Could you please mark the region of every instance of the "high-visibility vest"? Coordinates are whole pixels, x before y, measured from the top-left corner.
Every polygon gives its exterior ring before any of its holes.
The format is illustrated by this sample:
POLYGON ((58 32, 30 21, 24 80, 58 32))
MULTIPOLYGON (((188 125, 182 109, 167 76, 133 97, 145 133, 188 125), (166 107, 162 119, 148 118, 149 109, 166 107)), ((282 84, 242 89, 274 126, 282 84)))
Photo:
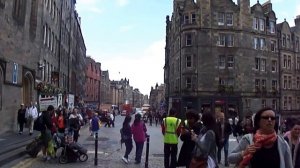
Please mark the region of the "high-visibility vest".
POLYGON ((165 131, 164 138, 164 143, 171 144, 178 144, 178 142, 177 129, 181 122, 181 120, 175 117, 166 117, 164 120, 165 131))

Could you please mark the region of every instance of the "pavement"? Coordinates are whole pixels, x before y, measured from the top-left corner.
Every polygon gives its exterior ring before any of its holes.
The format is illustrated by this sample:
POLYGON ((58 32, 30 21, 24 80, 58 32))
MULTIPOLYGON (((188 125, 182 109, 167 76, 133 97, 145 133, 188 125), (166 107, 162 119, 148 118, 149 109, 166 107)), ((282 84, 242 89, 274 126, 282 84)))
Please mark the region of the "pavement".
MULTIPOLYGON (((58 163, 58 159, 54 159, 50 161, 44 162, 42 159, 41 151, 37 157, 38 158, 32 158, 28 156, 25 152, 25 146, 33 140, 38 134, 38 132, 31 136, 29 136, 28 133, 20 135, 16 133, 9 133, 0 135, 0 168, 41 168, 39 167, 48 168, 81 168, 85 167, 114 168, 138 168, 145 167, 146 147, 146 143, 144 146, 142 160, 141 164, 134 164, 134 160, 135 146, 133 149, 129 157, 130 161, 129 164, 125 164, 121 159, 125 152, 125 148, 124 143, 122 149, 119 140, 119 128, 122 122, 116 123, 116 128, 101 128, 99 136, 98 146, 97 165, 95 165, 95 139, 89 135, 88 126, 82 128, 80 135, 79 142, 88 149, 88 154, 89 158, 86 162, 82 162, 78 161, 73 163, 62 164, 58 163)), ((149 130, 151 138, 150 145, 150 152, 149 157, 148 168, 163 168, 163 144, 157 135, 160 134, 158 127, 147 127, 148 131, 149 130)), ((222 168, 224 167, 221 163, 218 167, 222 168)), ((234 168, 233 164, 230 168, 234 168)), ((180 144, 178 148, 180 151, 180 144)), ((231 141, 235 141, 232 138, 231 141)))

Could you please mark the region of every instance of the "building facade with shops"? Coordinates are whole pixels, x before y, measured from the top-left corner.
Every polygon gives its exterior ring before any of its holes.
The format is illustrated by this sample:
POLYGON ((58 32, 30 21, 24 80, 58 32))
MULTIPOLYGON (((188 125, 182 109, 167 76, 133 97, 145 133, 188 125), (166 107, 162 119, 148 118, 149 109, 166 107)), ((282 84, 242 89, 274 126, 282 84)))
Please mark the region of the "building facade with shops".
POLYGON ((194 108, 200 112, 209 111, 214 113, 223 112, 227 118, 236 116, 243 117, 251 114, 260 108, 268 106, 273 108, 281 115, 286 114, 285 110, 289 107, 295 110, 299 110, 300 99, 292 92, 298 90, 299 86, 291 80, 298 81, 297 73, 299 69, 296 63, 299 60, 298 55, 299 42, 297 42, 299 26, 297 26, 297 18, 295 28, 289 28, 286 22, 282 23, 282 29, 277 26, 276 15, 272 8, 272 3, 269 1, 261 5, 259 1, 254 5, 250 7, 250 0, 237 1, 237 4, 230 0, 221 1, 217 0, 205 1, 207 0, 174 0, 172 17, 166 16, 166 33, 165 68, 166 99, 168 106, 177 108, 183 118, 187 109, 194 108), (289 36, 289 48, 282 45, 284 40, 287 41, 289 36), (284 66, 288 67, 288 58, 290 61, 290 69, 285 70, 284 66), (289 74, 284 76, 283 72, 289 74), (289 80, 291 83, 288 89, 289 80), (284 31, 290 33, 281 33, 284 31))
POLYGON ((21 103, 27 105, 31 102, 38 102, 40 96, 56 96, 59 94, 67 94, 71 93, 79 97, 83 92, 79 89, 84 87, 82 85, 85 79, 84 74, 77 72, 78 71, 82 72, 84 67, 84 61, 86 49, 82 35, 78 15, 75 9, 76 0, 65 1, 55 0, 0 0, 0 20, 1 24, 0 29, 0 133, 16 129, 17 113, 21 103), (76 86, 72 88, 72 79, 78 81, 76 86), (71 74, 77 74, 76 78, 71 74))

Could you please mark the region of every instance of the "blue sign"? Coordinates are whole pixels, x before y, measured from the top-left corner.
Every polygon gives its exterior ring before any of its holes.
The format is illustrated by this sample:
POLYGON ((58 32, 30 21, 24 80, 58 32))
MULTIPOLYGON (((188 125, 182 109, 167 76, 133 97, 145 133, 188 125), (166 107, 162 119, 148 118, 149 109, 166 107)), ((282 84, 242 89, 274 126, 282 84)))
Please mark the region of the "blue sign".
POLYGON ((18 64, 16 63, 14 63, 13 67, 13 71, 12 82, 13 84, 17 84, 17 83, 18 79, 17 81, 18 73, 18 64))

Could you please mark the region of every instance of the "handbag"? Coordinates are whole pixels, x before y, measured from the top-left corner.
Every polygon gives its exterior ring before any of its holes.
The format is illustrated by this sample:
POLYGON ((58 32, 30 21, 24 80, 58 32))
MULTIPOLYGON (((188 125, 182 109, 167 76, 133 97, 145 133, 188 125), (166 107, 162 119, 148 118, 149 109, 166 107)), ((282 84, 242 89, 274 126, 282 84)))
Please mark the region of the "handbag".
POLYGON ((190 163, 189 168, 206 168, 207 166, 207 160, 205 159, 200 159, 192 158, 191 162, 190 163))
POLYGON ((192 158, 191 162, 190 163, 189 168, 215 168, 217 167, 213 159, 211 158, 213 157, 208 156, 207 159, 202 159, 192 158))

